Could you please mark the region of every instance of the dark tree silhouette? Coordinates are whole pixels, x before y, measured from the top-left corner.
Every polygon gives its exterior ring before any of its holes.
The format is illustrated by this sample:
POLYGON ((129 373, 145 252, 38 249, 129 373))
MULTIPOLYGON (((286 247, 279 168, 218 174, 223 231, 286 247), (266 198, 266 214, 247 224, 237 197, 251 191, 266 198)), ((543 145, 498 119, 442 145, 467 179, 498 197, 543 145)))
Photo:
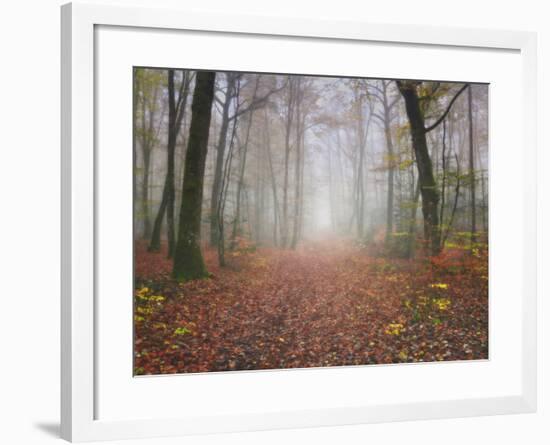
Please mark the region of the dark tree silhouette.
POLYGON ((418 93, 417 87, 423 83, 419 81, 401 81, 397 80, 396 84, 405 101, 406 110, 410 126, 411 139, 416 159, 416 163, 418 171, 424 223, 424 235, 429 244, 432 255, 437 255, 441 250, 441 230, 439 218, 439 194, 433 170, 432 161, 428 149, 426 134, 437 127, 446 117, 455 101, 468 85, 464 85, 454 96, 443 114, 429 127, 425 127, 425 120, 418 93))
POLYGON ((185 163, 177 242, 175 250, 173 268, 173 277, 179 281, 202 278, 208 275, 200 247, 200 230, 202 206, 204 174, 208 143, 212 104, 214 95, 215 72, 206 71, 197 73, 192 106, 192 114, 185 163))

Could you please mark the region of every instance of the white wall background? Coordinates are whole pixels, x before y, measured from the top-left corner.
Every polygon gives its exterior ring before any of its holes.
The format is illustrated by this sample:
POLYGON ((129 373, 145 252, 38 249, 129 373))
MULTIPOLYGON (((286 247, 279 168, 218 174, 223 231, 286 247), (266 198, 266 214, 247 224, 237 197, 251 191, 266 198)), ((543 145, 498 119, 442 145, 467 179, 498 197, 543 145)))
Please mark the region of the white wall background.
MULTIPOLYGON (((59 7, 59 0, 2 1, 0 16, 0 195, 0 409, 0 442, 7 444, 41 444, 58 443, 59 399, 59 7)), ((394 0, 390 2, 367 0, 279 0, 268 3, 256 0, 210 0, 206 2, 183 0, 117 0, 117 3, 165 5, 175 7, 184 5, 207 10, 295 16, 319 16, 325 18, 385 23, 412 23, 539 31, 539 209, 539 228, 549 227, 550 155, 544 150, 549 142, 545 128, 550 117, 550 91, 543 77, 549 73, 550 53, 550 14, 541 0, 454 0, 394 0)), ((547 376, 550 358, 547 296, 550 290, 550 238, 541 230, 539 234, 539 410, 537 414, 385 424, 194 437, 130 442, 119 442, 125 444, 240 444, 318 443, 322 444, 387 443, 428 444, 497 443, 501 444, 546 443, 550 440, 550 394, 547 376)))

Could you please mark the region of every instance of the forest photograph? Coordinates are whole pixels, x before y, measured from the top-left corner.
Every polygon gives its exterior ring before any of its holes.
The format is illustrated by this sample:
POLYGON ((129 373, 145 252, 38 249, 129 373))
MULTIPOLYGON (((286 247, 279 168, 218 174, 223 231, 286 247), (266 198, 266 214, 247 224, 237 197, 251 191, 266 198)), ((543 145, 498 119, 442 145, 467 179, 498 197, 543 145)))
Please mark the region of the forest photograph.
POLYGON ((488 260, 489 192, 489 84, 458 81, 332 77, 327 76, 133 67, 133 228, 134 240, 133 349, 134 376, 146 375, 474 360, 489 359, 489 264, 488 260))

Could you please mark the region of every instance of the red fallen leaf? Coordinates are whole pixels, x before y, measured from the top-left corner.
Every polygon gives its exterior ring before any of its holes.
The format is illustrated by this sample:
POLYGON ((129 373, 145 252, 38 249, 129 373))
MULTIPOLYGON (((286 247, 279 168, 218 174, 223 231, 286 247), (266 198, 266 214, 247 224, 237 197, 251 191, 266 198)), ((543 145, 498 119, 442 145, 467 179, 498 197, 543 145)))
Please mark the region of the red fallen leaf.
POLYGON ((148 253, 142 242, 136 245, 136 290, 148 287, 149 295, 164 296, 165 300, 154 304, 136 298, 135 304, 144 320, 135 325, 135 368, 142 374, 171 373, 349 365, 411 361, 457 360, 486 358, 488 349, 487 255, 483 252, 477 257, 465 257, 463 252, 450 251, 432 259, 399 260, 374 257, 343 241, 310 244, 295 251, 264 248, 231 259, 228 268, 218 268, 215 250, 204 251, 207 267, 217 278, 176 284, 170 277, 171 262, 166 259, 166 252, 148 253), (403 324, 396 335, 386 334, 388 324, 403 324), (451 299, 451 304, 431 304, 432 298, 451 299), (432 283, 442 283, 448 286, 431 287, 432 283), (421 306, 421 297, 426 297, 427 305, 421 306), (414 351, 405 357, 404 350, 414 351))

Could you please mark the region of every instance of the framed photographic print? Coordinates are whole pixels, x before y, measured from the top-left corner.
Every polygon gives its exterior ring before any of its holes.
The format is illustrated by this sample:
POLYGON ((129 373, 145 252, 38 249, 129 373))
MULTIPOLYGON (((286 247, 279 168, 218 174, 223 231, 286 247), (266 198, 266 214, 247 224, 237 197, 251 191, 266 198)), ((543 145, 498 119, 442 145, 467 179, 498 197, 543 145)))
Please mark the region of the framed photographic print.
POLYGON ((536 37, 532 33, 205 14, 188 11, 73 3, 62 7, 62 437, 72 441, 97 440, 527 412, 536 409, 536 254, 535 159, 536 37))

